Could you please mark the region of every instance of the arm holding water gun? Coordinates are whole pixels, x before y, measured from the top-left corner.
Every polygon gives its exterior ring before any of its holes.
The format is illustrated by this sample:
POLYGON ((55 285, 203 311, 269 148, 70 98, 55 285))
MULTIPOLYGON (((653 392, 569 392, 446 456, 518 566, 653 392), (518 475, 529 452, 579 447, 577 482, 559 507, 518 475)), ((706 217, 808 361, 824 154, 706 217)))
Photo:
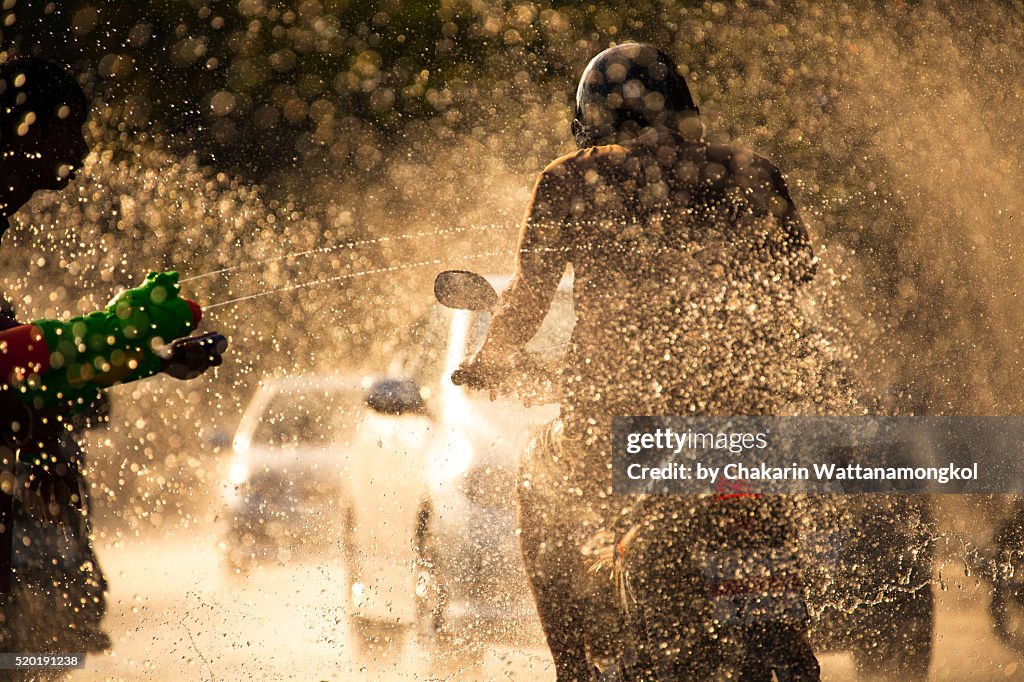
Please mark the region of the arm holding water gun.
POLYGON ((0 331, 0 385, 13 390, 23 404, 35 410, 59 409, 73 413, 86 409, 104 388, 145 378, 163 372, 180 379, 193 379, 210 367, 219 365, 227 343, 222 335, 213 332, 190 338, 202 318, 200 305, 181 296, 177 272, 149 273, 142 286, 120 292, 103 310, 67 320, 42 319, 0 331))
MULTIPOLYGON (((15 498, 36 521, 66 521, 68 505, 81 507, 83 479, 76 460, 77 448, 66 447, 74 416, 87 411, 103 388, 163 372, 181 379, 191 379, 219 363, 227 341, 217 333, 190 337, 202 317, 200 308, 181 297, 176 273, 151 274, 140 287, 121 293, 104 310, 69 320, 41 320, 21 325, 0 302, 0 550, 0 593, 10 592, 12 577, 12 545, 25 530, 15 533, 15 498)), ((9 227, 9 220, 39 190, 64 190, 83 166, 89 147, 82 133, 90 105, 77 79, 60 66, 35 57, 21 56, 0 62, 0 210, 0 237, 9 227)), ((70 580, 64 563, 54 559, 54 585, 70 580)))

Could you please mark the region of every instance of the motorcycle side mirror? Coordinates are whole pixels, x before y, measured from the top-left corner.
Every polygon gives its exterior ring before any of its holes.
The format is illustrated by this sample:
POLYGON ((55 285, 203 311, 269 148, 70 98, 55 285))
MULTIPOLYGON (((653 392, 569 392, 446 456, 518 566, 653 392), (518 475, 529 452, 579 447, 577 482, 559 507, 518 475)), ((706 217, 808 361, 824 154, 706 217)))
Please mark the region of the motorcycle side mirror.
POLYGON ((482 276, 473 272, 462 270, 448 270, 437 275, 434 284, 434 293, 437 301, 448 308, 476 311, 489 311, 494 309, 498 301, 498 295, 490 283, 482 276))

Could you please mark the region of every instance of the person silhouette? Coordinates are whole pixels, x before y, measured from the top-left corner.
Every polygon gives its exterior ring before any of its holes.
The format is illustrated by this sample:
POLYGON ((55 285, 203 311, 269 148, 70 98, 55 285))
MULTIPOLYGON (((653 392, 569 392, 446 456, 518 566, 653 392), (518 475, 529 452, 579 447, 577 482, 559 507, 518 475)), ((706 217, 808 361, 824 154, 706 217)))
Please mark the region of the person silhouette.
MULTIPOLYGON (((197 324, 202 312, 196 304, 176 296, 176 273, 152 274, 146 286, 119 296, 120 308, 70 320, 39 320, 26 324, 18 321, 9 300, 0 310, 0 591, 3 605, 0 621, 0 650, 8 652, 90 652, 110 646, 98 623, 104 611, 105 581, 89 542, 87 488, 80 469, 81 452, 75 434, 101 421, 105 403, 103 388, 160 372, 182 379, 190 379, 221 363, 226 342, 218 335, 177 339, 167 350, 142 349, 109 323, 121 315, 130 318, 140 310, 137 303, 144 294, 151 318, 167 312, 182 338, 197 324), (75 325, 103 326, 105 344, 96 344, 93 335, 63 347, 54 339, 76 339, 75 325), (156 286, 165 288, 154 298, 156 286)), ((64 189, 75 177, 90 150, 82 132, 90 106, 87 97, 72 75, 60 66, 37 57, 17 57, 0 64, 0 248, 12 216, 39 191, 64 189)))
MULTIPOLYGON (((612 529, 627 515, 611 489, 611 418, 630 415, 771 415, 788 399, 779 384, 763 379, 792 372, 794 353, 787 353, 786 311, 795 289, 815 275, 816 263, 806 228, 779 170, 765 158, 738 146, 706 143, 700 112, 679 69, 667 53, 648 45, 625 43, 599 53, 587 66, 578 85, 573 132, 579 150, 551 162, 538 177, 519 241, 513 279, 502 294, 481 349, 452 375, 453 383, 485 389, 506 373, 543 322, 562 276, 571 265, 576 323, 561 373, 561 417, 524 456, 523 467, 532 484, 519 486, 522 552, 559 681, 592 679, 595 673, 586 652, 595 650, 606 626, 587 627, 595 609, 578 588, 589 580, 579 549, 603 529, 612 529)), ((721 645, 729 636, 709 637, 710 617, 699 594, 701 569, 690 549, 710 542, 723 551, 739 552, 784 544, 794 536, 781 501, 744 498, 716 506, 704 500, 660 499, 651 503, 679 522, 636 535, 630 556, 645 580, 637 581, 648 629, 662 645, 651 649, 655 679, 710 680, 734 659, 736 680, 817 680, 820 672, 803 622, 739 626, 733 638, 743 657, 730 657, 721 645)))

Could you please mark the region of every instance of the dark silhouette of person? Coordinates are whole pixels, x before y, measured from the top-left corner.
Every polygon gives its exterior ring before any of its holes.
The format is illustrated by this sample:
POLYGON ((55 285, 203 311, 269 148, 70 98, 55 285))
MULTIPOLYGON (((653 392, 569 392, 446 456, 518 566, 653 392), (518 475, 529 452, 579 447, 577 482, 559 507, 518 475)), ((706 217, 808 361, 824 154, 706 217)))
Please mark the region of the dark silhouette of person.
MULTIPOLYGON (((93 383, 86 382, 88 401, 72 400, 41 406, 24 400, 16 388, 16 376, 39 342, 34 326, 19 322, 9 301, 0 312, 0 555, 0 590, 3 594, 0 618, 0 650, 7 652, 87 652, 105 649, 110 643, 99 624, 104 611, 105 581, 89 542, 87 486, 81 474, 81 452, 76 437, 87 425, 102 422, 105 402, 96 391, 113 383, 98 374, 93 383)), ((74 179, 89 150, 82 132, 90 104, 73 76, 56 64, 34 57, 16 57, 0 64, 0 249, 11 217, 39 190, 62 190, 74 179)), ((191 378, 220 363, 223 347, 188 348, 180 352, 177 346, 161 364, 161 370, 178 378, 191 378)))
MULTIPOLYGON (((519 485, 522 551, 559 681, 591 679, 595 672, 586 654, 599 648, 605 626, 586 627, 594 611, 579 594, 588 569, 578 549, 599 529, 616 527, 629 503, 611 496, 611 417, 635 415, 770 415, 789 400, 784 380, 793 370, 792 336, 786 332, 796 288, 813 277, 816 266, 807 231, 779 170, 765 158, 740 147, 705 142, 699 111, 675 62, 654 47, 630 43, 608 49, 592 59, 579 82, 573 130, 579 150, 553 161, 538 177, 520 236, 513 279, 502 294, 481 350, 452 376, 455 383, 484 388, 501 375, 539 329, 566 268, 571 265, 576 322, 561 374, 561 418, 525 455, 523 466, 530 486, 519 485)), ((735 552, 743 556, 794 541, 781 500, 739 499, 726 504, 709 499, 660 498, 648 505, 663 515, 664 523, 637 533, 626 557, 636 569, 634 584, 648 629, 661 644, 650 649, 656 679, 708 681, 724 670, 741 680, 817 680, 820 673, 800 615, 792 622, 716 623, 702 564, 693 555, 735 552)))

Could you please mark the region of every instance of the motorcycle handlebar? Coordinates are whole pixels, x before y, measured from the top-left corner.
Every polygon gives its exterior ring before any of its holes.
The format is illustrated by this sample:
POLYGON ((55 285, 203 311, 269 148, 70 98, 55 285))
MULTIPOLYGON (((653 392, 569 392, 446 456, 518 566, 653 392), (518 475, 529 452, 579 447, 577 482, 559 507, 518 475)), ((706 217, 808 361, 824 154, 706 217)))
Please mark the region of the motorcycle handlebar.
POLYGON ((514 395, 527 406, 558 402, 557 373, 530 353, 520 353, 508 365, 489 369, 486 373, 479 375, 468 370, 460 369, 454 371, 451 377, 453 383, 474 389, 491 391, 492 398, 500 394, 514 395))

